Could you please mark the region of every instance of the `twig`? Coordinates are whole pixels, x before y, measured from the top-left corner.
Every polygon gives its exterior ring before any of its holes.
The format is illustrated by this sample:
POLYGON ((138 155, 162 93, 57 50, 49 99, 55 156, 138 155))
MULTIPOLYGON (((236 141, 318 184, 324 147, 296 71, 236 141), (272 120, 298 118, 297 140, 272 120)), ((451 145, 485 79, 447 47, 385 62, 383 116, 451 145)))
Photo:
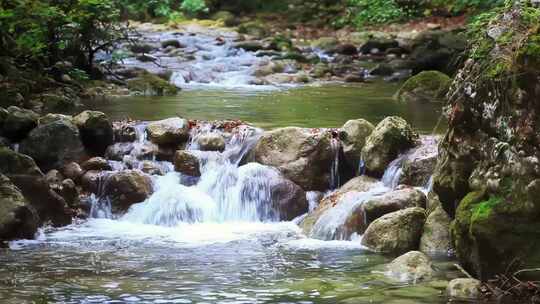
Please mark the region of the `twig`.
POLYGON ((468 273, 465 269, 458 264, 454 264, 455 267, 459 270, 466 276, 471 279, 474 279, 474 277, 468 273))

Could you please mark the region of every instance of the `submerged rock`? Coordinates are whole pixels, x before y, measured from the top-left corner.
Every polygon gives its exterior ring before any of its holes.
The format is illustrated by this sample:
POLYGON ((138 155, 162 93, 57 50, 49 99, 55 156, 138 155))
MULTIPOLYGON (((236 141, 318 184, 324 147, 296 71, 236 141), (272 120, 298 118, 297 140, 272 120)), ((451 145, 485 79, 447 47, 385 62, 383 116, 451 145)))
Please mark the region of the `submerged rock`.
POLYGON ((448 297, 453 300, 462 301, 468 301, 475 300, 479 299, 481 294, 480 291, 481 283, 479 280, 466 278, 462 278, 458 279, 451 280, 448 286, 446 292, 448 297))
POLYGON ((434 272, 430 258, 423 253, 418 251, 411 251, 395 259, 387 266, 390 276, 401 281, 411 281, 415 283, 421 281, 430 279, 434 276, 434 272))
POLYGON ((27 138, 20 144, 20 151, 32 157, 42 169, 47 170, 54 168, 59 168, 66 163, 73 161, 77 161, 81 159, 85 156, 85 152, 83 144, 81 140, 79 131, 71 119, 68 117, 51 121, 40 125, 29 133, 27 138))
POLYGON ((177 146, 186 143, 189 138, 189 125, 187 120, 177 117, 154 122, 148 124, 146 131, 148 132, 149 140, 156 144, 161 145, 170 145, 177 146))
POLYGON ((0 173, 0 242, 5 241, 22 238, 27 239, 32 239, 37 231, 39 223, 39 219, 33 207, 28 202, 17 187, 5 176, 0 173))
POLYGON ((359 165, 361 156, 361 152, 365 144, 367 137, 374 131, 374 126, 369 122, 363 119, 358 119, 356 120, 351 120, 347 121, 341 129, 340 134, 340 138, 342 142, 342 146, 346 161, 352 168, 356 169, 360 167, 359 165))
POLYGON ((362 156, 365 163, 367 173, 377 177, 381 177, 391 161, 397 158, 399 154, 404 152, 413 147, 417 144, 418 135, 406 121, 401 118, 395 117, 388 117, 379 123, 371 134, 367 139, 362 151, 362 156))
POLYGON ((378 252, 398 254, 402 254, 409 251, 418 249, 424 223, 426 219, 425 210, 418 207, 413 207, 387 214, 376 220, 370 224, 365 233, 362 240, 362 244, 378 252))
POLYGON ((406 81, 396 94, 396 100, 403 102, 419 102, 424 103, 437 102, 441 102, 448 92, 452 80, 447 75, 437 71, 424 71, 414 76, 406 81))
POLYGON ((113 143, 114 133, 111 123, 108 118, 104 113, 95 111, 85 111, 74 117, 73 121, 79 129, 82 141, 87 150, 96 155, 104 155, 107 147, 113 143))
POLYGON ((264 133, 252 152, 252 158, 257 162, 265 165, 277 167, 282 173, 286 177, 302 187, 305 191, 314 190, 326 191, 330 186, 330 169, 336 153, 332 150, 331 139, 329 132, 318 130, 305 129, 293 127, 288 127, 264 133))
POLYGON ((125 171, 115 172, 108 177, 105 186, 105 194, 110 197, 113 211, 122 212, 128 210, 131 205, 142 202, 148 198, 153 192, 152 181, 150 177, 137 170, 127 170, 125 171))

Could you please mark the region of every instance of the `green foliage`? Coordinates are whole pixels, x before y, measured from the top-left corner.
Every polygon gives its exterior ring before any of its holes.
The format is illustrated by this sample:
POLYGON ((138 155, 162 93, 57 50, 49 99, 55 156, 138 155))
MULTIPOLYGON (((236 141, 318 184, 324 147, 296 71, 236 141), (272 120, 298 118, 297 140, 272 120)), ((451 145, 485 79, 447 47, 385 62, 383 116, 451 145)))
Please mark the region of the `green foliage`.
POLYGON ((349 0, 348 2, 350 9, 350 13, 352 16, 352 22, 359 27, 367 24, 379 24, 393 22, 401 20, 405 17, 406 14, 404 10, 398 6, 394 0, 349 0))
POLYGON ((204 0, 184 0, 181 5, 181 9, 187 13, 193 15, 201 12, 205 12, 209 11, 204 0))

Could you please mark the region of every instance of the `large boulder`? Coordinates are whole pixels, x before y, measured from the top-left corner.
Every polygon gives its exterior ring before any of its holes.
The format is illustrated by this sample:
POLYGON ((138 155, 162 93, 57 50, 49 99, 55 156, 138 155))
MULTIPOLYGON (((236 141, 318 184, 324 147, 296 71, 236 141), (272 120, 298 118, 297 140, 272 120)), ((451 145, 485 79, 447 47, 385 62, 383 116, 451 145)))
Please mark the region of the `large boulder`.
POLYGON ((7 148, 0 147, 0 172, 9 178, 14 185, 19 189, 25 198, 37 212, 41 224, 42 223, 50 220, 55 226, 59 226, 66 225, 71 223, 71 213, 67 208, 65 200, 56 193, 51 188, 44 175, 32 158, 26 155, 18 153, 7 148))
POLYGON ((447 213, 443 210, 441 206, 437 206, 429 215, 424 226, 420 244, 419 250, 425 253, 434 254, 446 254, 452 249, 451 241, 450 228, 451 220, 447 213))
POLYGON ((60 168, 62 165, 71 161, 77 161, 81 159, 85 156, 84 147, 81 140, 79 130, 68 117, 51 121, 40 125, 29 133, 26 139, 21 143, 20 148, 21 153, 31 156, 43 170, 47 171, 54 168, 60 168))
POLYGON ((19 108, 15 106, 12 106, 7 109, 2 125, 0 125, 0 133, 7 138, 15 142, 17 142, 23 139, 27 136, 29 132, 37 126, 37 122, 39 117, 37 114, 30 110, 19 108))
POLYGON ((302 187, 305 191, 314 190, 324 191, 329 189, 331 177, 330 169, 335 155, 331 143, 332 138, 329 132, 292 127, 288 127, 264 133, 252 152, 252 158, 257 162, 265 165, 277 167, 286 177, 302 187))
POLYGON ((407 80, 402 86, 396 94, 396 100, 403 102, 418 102, 423 103, 442 102, 450 87, 451 81, 450 77, 443 73, 436 71, 424 71, 407 80))
POLYGON ((28 202, 17 187, 5 176, 0 173, 0 242, 8 240, 23 238, 29 239, 33 238, 37 230, 39 223, 39 219, 33 207, 28 202))
POLYGON ((401 281, 411 281, 415 283, 421 281, 430 279, 434 276, 435 272, 430 258, 423 253, 418 251, 411 251, 403 255, 402 255, 395 259, 387 266, 389 274, 391 277, 401 281))
POLYGON ((440 200, 444 209, 454 220, 451 231, 455 252, 460 263, 469 273, 482 280, 487 280, 498 274, 511 272, 518 269, 535 268, 540 264, 540 148, 540 82, 540 64, 538 52, 531 52, 531 46, 537 46, 538 29, 535 22, 530 22, 531 14, 540 15, 540 8, 534 6, 531 1, 517 2, 478 24, 478 32, 471 47, 473 56, 468 60, 455 78, 448 95, 448 130, 439 147, 439 157, 434 176, 433 188, 440 200))
POLYGON ((200 165, 199 159, 197 154, 192 151, 180 150, 175 153, 174 160, 175 171, 185 174, 190 176, 197 177, 201 176, 200 165))
POLYGON ((81 138, 84 145, 91 154, 98 155, 104 155, 105 151, 109 145, 113 144, 114 134, 112 125, 108 118, 104 113, 95 111, 85 111, 74 117, 73 121, 79 129, 81 138))
POLYGON ((368 224, 386 214, 408 208, 417 207, 426 208, 426 196, 422 191, 412 188, 407 188, 405 189, 392 191, 373 198, 367 201, 363 204, 365 215, 365 220, 368 224))
POLYGON ((398 157, 399 154, 404 152, 413 147, 417 144, 418 135, 406 121, 401 118, 395 117, 388 117, 379 123, 371 134, 367 139, 362 151, 362 155, 365 165, 367 173, 376 177, 382 176, 390 162, 398 157))
POLYGON ((367 229, 362 239, 363 245, 378 252, 398 254, 402 254, 409 251, 418 249, 423 227, 426 219, 425 209, 416 207, 409 208, 391 213, 385 215, 371 223, 367 229))
POLYGON ((345 159, 350 166, 355 169, 359 168, 360 161, 362 148, 364 147, 367 137, 374 131, 374 126, 369 122, 363 119, 348 120, 341 129, 339 136, 342 142, 342 146, 345 157, 345 159))
POLYGON ((367 227, 364 216, 362 202, 369 198, 369 194, 361 194, 376 189, 379 185, 378 180, 365 176, 361 176, 353 179, 331 194, 324 197, 313 212, 309 213, 302 222, 301 226, 305 234, 315 238, 327 240, 338 239, 347 239, 354 233, 362 234, 367 227))
POLYGON ((187 120, 177 117, 163 120, 150 123, 147 127, 148 136, 151 141, 156 144, 161 145, 174 145, 176 146, 185 143, 189 138, 189 124, 187 120))
POLYGON ((127 170, 125 171, 115 172, 109 176, 105 184, 105 188, 104 192, 111 200, 113 211, 118 212, 123 212, 129 209, 131 205, 142 202, 148 198, 153 192, 153 187, 151 178, 142 172, 135 170, 127 170))

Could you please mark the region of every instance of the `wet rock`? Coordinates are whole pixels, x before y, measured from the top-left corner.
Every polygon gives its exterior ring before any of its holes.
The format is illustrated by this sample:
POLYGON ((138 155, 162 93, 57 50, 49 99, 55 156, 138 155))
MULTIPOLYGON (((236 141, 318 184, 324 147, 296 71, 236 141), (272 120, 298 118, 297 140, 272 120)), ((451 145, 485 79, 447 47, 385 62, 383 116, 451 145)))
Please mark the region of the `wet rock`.
POLYGON ((452 248, 450 230, 451 220, 447 213, 443 210, 441 206, 437 206, 435 210, 430 213, 423 228, 423 233, 420 242, 419 250, 426 253, 439 253, 446 254, 452 248))
POLYGON ((419 147, 415 148, 413 152, 408 154, 406 158, 403 161, 401 174, 399 180, 399 184, 409 185, 410 186, 425 187, 429 186, 430 180, 435 169, 438 153, 438 140, 436 137, 426 136, 422 136, 420 140, 421 144, 419 147))
POLYGON ((367 173, 377 177, 381 177, 392 160, 396 159, 399 154, 404 152, 413 147, 417 142, 418 136, 407 122, 401 118, 395 117, 388 117, 379 123, 371 134, 367 139, 362 151, 367 173))
POLYGON ((370 75, 377 76, 388 76, 392 75, 395 71, 395 69, 387 63, 380 63, 372 69, 369 71, 370 75))
POLYGON ((39 166, 45 170, 62 167, 66 163, 82 159, 85 155, 84 147, 81 140, 79 131, 70 118, 55 120, 45 124, 41 124, 30 132, 25 140, 21 142, 20 149, 21 152, 30 156, 36 161, 39 166))
POLYGON ((80 179, 81 188, 88 192, 93 193, 101 194, 100 191, 101 185, 104 181, 104 176, 101 171, 93 170, 89 170, 91 171, 84 172, 80 179))
POLYGON ((399 44, 396 40, 383 38, 372 38, 360 47, 359 51, 363 54, 369 54, 384 53, 387 49, 394 48, 398 48, 399 44))
POLYGON ((409 251, 418 249, 424 223, 426 219, 425 210, 418 207, 414 207, 390 213, 383 216, 371 223, 366 230, 362 240, 362 244, 378 252, 398 254, 402 254, 409 251))
POLYGON ((169 39, 161 41, 161 47, 164 48, 170 48, 168 47, 177 48, 184 48, 185 46, 181 44, 182 43, 178 40, 174 39, 169 39))
POLYGON ((225 146, 226 146, 225 140, 222 135, 215 133, 209 133, 207 134, 202 135, 197 139, 197 143, 201 151, 217 151, 221 152, 225 150, 225 146))
POLYGON ((58 170, 54 169, 47 172, 47 174, 45 176, 45 180, 50 184, 61 184, 61 183, 64 179, 63 175, 58 170))
POLYGON ((61 171, 62 175, 69 179, 71 179, 77 183, 82 176, 84 172, 83 171, 79 164, 75 162, 70 162, 62 167, 61 171))
POLYGON ((142 202, 148 198, 153 192, 152 181, 149 177, 140 171, 132 170, 127 170, 114 173, 109 176, 105 185, 105 194, 111 198, 111 202, 113 209, 113 211, 120 212, 126 211, 132 205, 136 203, 142 202))
POLYGON ((87 150, 96 155, 104 155, 107 147, 113 143, 114 135, 112 125, 108 118, 104 113, 95 111, 85 111, 74 117, 73 121, 79 129, 82 141, 87 150))
POLYGON ((198 177, 201 175, 200 168, 199 160, 196 154, 190 151, 182 150, 176 152, 174 159, 175 171, 191 176, 198 177))
POLYGON ((155 162, 149 161, 142 161, 140 165, 140 170, 145 173, 151 175, 164 175, 164 173, 161 167, 156 164, 155 162))
POLYGON ((137 138, 137 132, 134 126, 129 124, 121 123, 115 123, 114 125, 113 123, 114 140, 117 142, 125 143, 126 142, 133 142, 138 139, 137 138))
POLYGON ((365 219, 367 223, 370 223, 384 215, 393 212, 408 208, 416 207, 425 208, 426 206, 426 197, 424 193, 419 190, 412 188, 407 188, 405 189, 392 191, 367 201, 363 204, 365 215, 365 219))
POLYGON ((306 194, 302 188, 290 180, 282 178, 284 179, 279 179, 273 182, 271 193, 273 208, 278 211, 280 221, 290 221, 308 211, 308 203, 306 198, 306 194))
POLYGON ((341 129, 339 135, 342 142, 342 146, 345 158, 350 167, 355 169, 359 168, 360 158, 362 149, 364 146, 367 138, 373 131, 375 127, 369 122, 363 119, 358 119, 356 120, 350 120, 345 123, 341 129))
POLYGON ((411 251, 395 259, 387 266, 390 276, 404 282, 408 282, 411 281, 415 283, 420 281, 429 280, 434 276, 434 272, 430 258, 423 253, 418 251, 411 251))
POLYGON ((345 76, 344 81, 348 83, 357 83, 364 82, 365 80, 364 76, 360 74, 350 74, 345 76))
POLYGON ((177 145, 185 143, 189 138, 189 125, 187 120, 177 117, 163 120, 150 123, 147 127, 148 136, 151 141, 156 144, 161 145, 177 145))
POLYGON ((129 50, 130 48, 130 51, 137 54, 150 53, 155 50, 155 47, 149 44, 137 44, 139 43, 131 45, 130 44, 129 50))
POLYGON ((438 71, 424 71, 407 80, 396 94, 396 100, 403 102, 418 102, 422 103, 439 102, 443 100, 449 89, 451 82, 450 77, 438 71))
POLYGON ((343 55, 350 55, 348 56, 356 55, 358 54, 358 50, 355 45, 349 44, 340 44, 342 45, 338 45, 334 50, 335 53, 343 55))
POLYGON ((355 193, 366 192, 378 186, 378 180, 365 176, 361 176, 352 179, 333 193, 323 198, 319 203, 316 209, 312 212, 308 214, 301 224, 301 227, 305 234, 317 238, 321 238, 329 240, 334 238, 339 234, 342 238, 346 239, 354 233, 362 234, 367 227, 364 220, 364 212, 362 207, 351 209, 349 213, 345 215, 340 214, 341 225, 337 227, 321 227, 322 233, 314 230, 314 226, 319 220, 323 216, 334 208, 339 207, 339 204, 344 202, 347 198, 352 197, 355 193))
POLYGON ((141 54, 136 56, 136 59, 142 62, 155 62, 159 60, 158 57, 147 54, 141 54))
POLYGON ((339 44, 339 40, 333 37, 322 37, 312 42, 311 45, 312 48, 319 49, 325 52, 333 52, 339 44))
POLYGON ((30 205, 21 192, 6 176, 0 174, 0 242, 16 239, 32 239, 37 231, 39 224, 39 219, 33 207, 30 205))
POLYGON ((52 190, 44 175, 31 157, 14 151, 7 148, 0 147, 0 172, 10 179, 13 184, 19 189, 25 198, 32 206, 36 211, 39 217, 40 223, 51 221, 53 225, 58 226, 66 225, 71 223, 71 213, 66 207, 66 201, 52 190))
POLYGON ((257 38, 263 38, 267 36, 268 34, 267 26, 265 26, 262 22, 258 21, 249 21, 251 22, 246 22, 241 24, 238 28, 238 33, 245 34, 256 37, 257 38))
POLYGON ((20 108, 12 106, 7 109, 7 116, 4 112, 3 126, 0 126, 2 135, 11 140, 17 142, 25 138, 31 130, 33 130, 37 125, 37 121, 39 117, 36 113, 30 110, 20 108))
POLYGON ((244 42, 239 42, 235 44, 235 48, 242 49, 246 51, 255 52, 264 49, 264 47, 262 43, 258 41, 242 41, 244 42))
POLYGON ((148 96, 163 96, 176 95, 180 89, 171 84, 167 81, 155 75, 147 73, 142 75, 138 77, 127 81, 128 88, 132 93, 148 96))
POLYGON ((330 184, 330 168, 334 158, 335 154, 331 146, 331 137, 329 133, 324 131, 289 127, 264 133, 252 152, 252 158, 258 163, 278 168, 282 173, 286 177, 302 187, 305 191, 314 190, 319 190, 323 191, 329 188, 330 184))
POLYGON ((238 22, 234 14, 228 11, 219 11, 215 13, 211 16, 212 21, 213 20, 219 20, 223 21, 224 25, 229 27, 238 25, 238 22))
POLYGON ((148 73, 148 71, 142 68, 136 67, 125 67, 123 68, 117 69, 114 71, 117 75, 122 77, 125 79, 131 79, 142 76, 143 75, 148 73))
POLYGON ((120 142, 122 143, 117 143, 112 145, 108 147, 105 153, 105 157, 108 159, 112 160, 121 161, 124 159, 124 156, 128 155, 133 151, 134 147, 133 143, 125 142, 120 142))
POLYGON ((80 206, 79 193, 79 192, 76 185, 74 181, 70 179, 64 179, 60 185, 59 191, 57 192, 66 202, 68 206, 72 208, 76 208, 80 206))
POLYGON ((81 166, 84 171, 88 171, 95 170, 99 171, 108 170, 112 170, 111 166, 110 165, 107 160, 101 157, 94 157, 84 162, 81 166))
POLYGON ((479 280, 466 278, 462 278, 458 279, 451 280, 448 286, 446 292, 448 297, 453 300, 462 301, 466 301, 475 300, 479 299, 481 294, 480 291, 481 283, 479 280))

